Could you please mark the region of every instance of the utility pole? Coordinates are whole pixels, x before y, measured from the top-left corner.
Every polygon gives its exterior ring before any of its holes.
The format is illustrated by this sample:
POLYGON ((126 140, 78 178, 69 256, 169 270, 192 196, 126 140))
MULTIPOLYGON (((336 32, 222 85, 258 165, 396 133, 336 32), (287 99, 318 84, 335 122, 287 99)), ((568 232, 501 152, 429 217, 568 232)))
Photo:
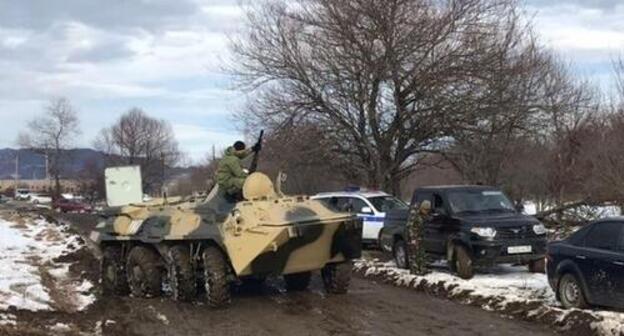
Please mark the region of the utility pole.
POLYGON ((165 183, 166 173, 166 168, 165 153, 161 151, 161 194, 163 198, 165 203, 167 203, 167 197, 168 191, 165 183))
POLYGON ((17 195, 17 191, 19 184, 19 150, 16 151, 15 166, 15 176, 14 174, 15 180, 15 185, 14 189, 15 195, 17 195))
POLYGON ((214 143, 212 146, 212 161, 215 161, 216 159, 216 149, 214 143))
POLYGON ((49 157, 47 152, 46 150, 45 157, 45 179, 49 181, 50 180, 49 169, 49 157))

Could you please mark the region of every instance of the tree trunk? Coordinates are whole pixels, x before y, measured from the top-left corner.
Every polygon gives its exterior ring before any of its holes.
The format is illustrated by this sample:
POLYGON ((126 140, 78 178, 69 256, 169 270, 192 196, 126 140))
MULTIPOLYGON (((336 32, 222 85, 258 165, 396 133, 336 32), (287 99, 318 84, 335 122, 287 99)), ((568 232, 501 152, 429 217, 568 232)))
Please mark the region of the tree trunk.
POLYGON ((60 179, 58 172, 55 175, 55 189, 54 198, 59 198, 61 194, 61 190, 60 179))

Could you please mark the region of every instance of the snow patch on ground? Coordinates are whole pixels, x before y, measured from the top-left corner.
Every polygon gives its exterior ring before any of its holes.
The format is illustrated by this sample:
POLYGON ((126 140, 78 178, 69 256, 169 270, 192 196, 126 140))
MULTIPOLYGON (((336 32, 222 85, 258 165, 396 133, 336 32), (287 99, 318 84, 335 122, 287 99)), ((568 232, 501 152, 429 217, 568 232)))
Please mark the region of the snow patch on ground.
POLYGON ((508 311, 511 307, 523 311, 525 317, 537 319, 542 316, 555 314, 557 324, 564 324, 579 313, 584 314, 593 321, 590 326, 592 330, 601 335, 613 336, 624 335, 624 313, 605 311, 583 310, 563 310, 557 301, 554 293, 551 289, 545 274, 539 274, 529 273, 524 266, 499 265, 485 274, 476 274, 472 280, 464 280, 449 273, 447 269, 442 268, 438 265, 434 267, 432 272, 424 276, 411 275, 408 270, 399 269, 393 262, 383 262, 375 260, 359 260, 354 263, 355 271, 362 273, 367 277, 382 277, 396 286, 438 291, 443 290, 448 297, 460 299, 468 303, 478 302, 483 309, 494 311, 508 311))
POLYGON ((14 326, 17 324, 16 320, 16 316, 12 314, 4 314, 0 313, 0 326, 14 326))
POLYGON ((58 333, 63 333, 71 331, 71 327, 69 325, 62 323, 58 322, 60 323, 57 323, 53 326, 50 327, 50 330, 55 332, 58 333))
POLYGON ((78 235, 69 234, 66 226, 48 222, 41 218, 19 218, 19 220, 10 220, 0 219, 0 276, 0 310, 5 310, 12 306, 16 309, 36 311, 45 310, 55 310, 60 306, 69 311, 81 311, 94 301, 95 297, 87 291, 93 286, 88 281, 71 279, 69 273, 69 264, 55 262, 54 259, 66 254, 74 252, 80 248, 83 243, 78 235), (58 303, 62 298, 63 304, 58 303))

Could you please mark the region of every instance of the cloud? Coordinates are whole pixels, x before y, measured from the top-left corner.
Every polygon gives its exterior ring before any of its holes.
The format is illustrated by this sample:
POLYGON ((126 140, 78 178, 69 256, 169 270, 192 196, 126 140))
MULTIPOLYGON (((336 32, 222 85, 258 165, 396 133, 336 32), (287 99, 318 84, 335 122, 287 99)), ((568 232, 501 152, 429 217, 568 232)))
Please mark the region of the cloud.
POLYGON ((554 47, 558 49, 587 49, 599 50, 616 49, 624 47, 624 36, 622 23, 624 18, 624 6, 615 6, 613 10, 607 11, 585 6, 571 4, 567 2, 541 7, 535 7, 536 15, 536 24, 540 35, 554 47))
MULTIPOLYGON (((132 106, 139 106, 156 117, 170 121, 174 126, 182 148, 194 158, 201 158, 212 146, 223 147, 240 137, 231 113, 241 108, 242 100, 231 87, 231 78, 221 69, 228 58, 228 35, 238 33, 242 21, 244 0, 72 0, 54 1, 24 0, 0 2, 0 115, 5 127, 0 135, 0 147, 13 145, 18 131, 24 128, 27 121, 42 111, 47 99, 61 95, 70 98, 80 113, 83 135, 76 143, 87 147, 100 128, 112 124, 118 116, 132 106)), ((526 0, 528 13, 535 13, 536 29, 545 43, 573 63, 577 74, 594 78, 602 83, 608 76, 611 57, 624 48, 624 4, 615 0, 574 0, 563 2, 540 0, 526 0)))
POLYGON ((583 1, 579 0, 569 1, 555 1, 529 0, 527 4, 528 13, 534 13, 534 24, 542 42, 560 55, 568 63, 572 64, 572 69, 577 76, 588 79, 593 82, 605 92, 611 91, 613 84, 611 63, 613 58, 624 52, 624 5, 621 1, 609 0, 583 1))
POLYGON ((554 4, 559 4, 564 3, 570 5, 586 8, 598 9, 608 11, 606 10, 611 10, 621 5, 621 0, 566 0, 565 2, 561 1, 543 0, 527 0, 526 3, 531 6, 540 7, 550 7, 554 4))
POLYGON ((183 25, 185 20, 197 12, 199 6, 196 2, 185 0, 170 1, 166 0, 135 0, 131 1, 121 0, 100 1, 96 0, 65 0, 61 2, 55 1, 22 0, 18 1, 0 1, 0 20, 3 26, 13 28, 17 27, 38 30, 43 30, 60 22, 77 21, 93 27, 108 29, 119 29, 124 30, 136 28, 151 30, 161 30, 173 25, 183 25))
POLYGON ((93 0, 66 0, 61 3, 53 1, 23 0, 19 1, 0 1, 0 111, 0 115, 6 127, 0 139, 0 147, 13 145, 17 132, 25 127, 26 122, 42 111, 46 101, 52 97, 67 96, 78 109, 85 132, 78 144, 84 146, 90 145, 94 134, 102 127, 111 124, 122 113, 132 106, 139 106, 158 118, 166 119, 176 125, 195 125, 196 129, 187 128, 179 132, 181 148, 200 156, 202 150, 209 150, 211 140, 220 143, 238 134, 231 124, 230 115, 238 106, 237 94, 230 90, 230 79, 222 70, 223 59, 227 59, 228 34, 235 32, 240 26, 242 12, 237 1, 217 0, 113 0, 104 2, 93 0), (193 133, 200 138, 188 137, 193 133))

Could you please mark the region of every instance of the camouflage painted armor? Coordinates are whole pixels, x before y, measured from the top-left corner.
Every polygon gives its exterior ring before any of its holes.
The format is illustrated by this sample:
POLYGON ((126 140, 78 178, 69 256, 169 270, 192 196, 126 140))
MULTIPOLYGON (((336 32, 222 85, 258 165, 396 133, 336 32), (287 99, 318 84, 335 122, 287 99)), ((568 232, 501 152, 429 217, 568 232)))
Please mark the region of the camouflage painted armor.
POLYGON ((283 275, 289 289, 302 290, 309 284, 311 272, 320 269, 325 287, 329 293, 345 293, 351 274, 351 260, 361 256, 362 221, 352 214, 337 212, 306 196, 285 196, 263 173, 253 173, 246 178, 242 190, 244 200, 236 203, 228 202, 217 185, 204 199, 181 199, 157 200, 144 204, 133 204, 119 208, 113 208, 102 214, 105 219, 97 227, 90 237, 104 250, 101 266, 103 292, 121 294, 130 290, 135 297, 159 296, 163 278, 168 278, 175 299, 187 301, 195 297, 198 282, 203 282, 209 305, 216 307, 229 303, 229 284, 251 277, 262 278, 271 275, 283 275))
POLYGON ((424 246, 424 223, 425 219, 418 206, 414 205, 410 210, 407 226, 407 231, 408 241, 407 246, 408 258, 410 273, 416 275, 423 275, 427 273, 426 254, 424 246))

